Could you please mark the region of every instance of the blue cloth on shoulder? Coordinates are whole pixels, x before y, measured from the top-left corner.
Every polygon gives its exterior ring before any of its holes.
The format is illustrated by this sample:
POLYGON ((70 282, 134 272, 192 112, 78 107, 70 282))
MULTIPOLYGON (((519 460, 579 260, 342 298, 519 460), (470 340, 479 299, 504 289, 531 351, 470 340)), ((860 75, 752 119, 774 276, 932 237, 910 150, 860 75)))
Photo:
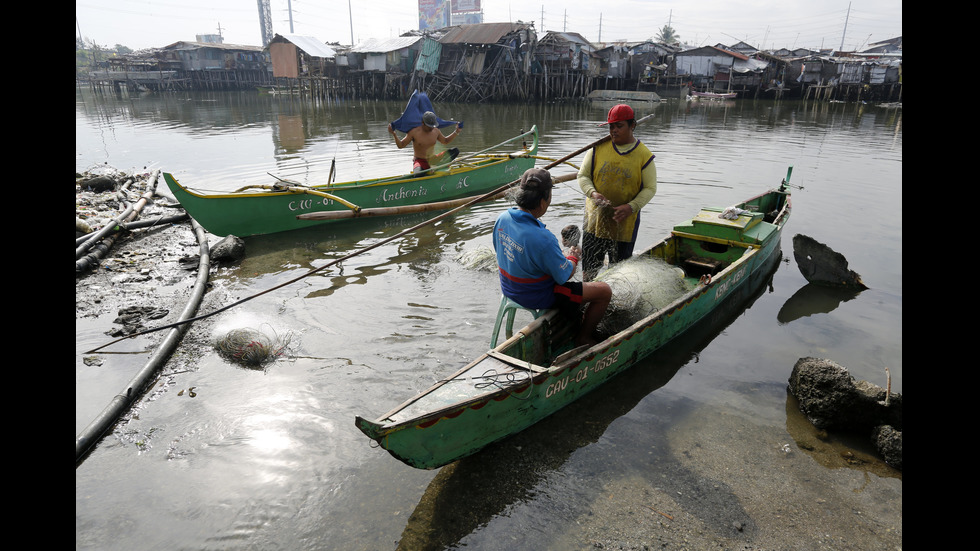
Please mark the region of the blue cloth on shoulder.
MULTIPOLYGON (((422 125, 422 116, 426 111, 430 111, 434 112, 431 102, 425 92, 420 92, 416 89, 410 98, 408 103, 401 117, 395 121, 391 123, 394 129, 406 133, 418 126, 422 125)), ((437 116, 438 128, 442 128, 448 126, 457 124, 457 121, 449 121, 441 119, 437 116)))

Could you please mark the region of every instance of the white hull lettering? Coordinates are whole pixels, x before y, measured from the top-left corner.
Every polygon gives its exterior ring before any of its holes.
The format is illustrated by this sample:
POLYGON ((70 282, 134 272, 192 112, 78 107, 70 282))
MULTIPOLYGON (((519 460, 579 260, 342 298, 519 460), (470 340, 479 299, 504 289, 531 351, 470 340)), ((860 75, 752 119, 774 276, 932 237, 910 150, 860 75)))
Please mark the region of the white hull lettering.
POLYGON ((321 206, 329 206, 334 202, 330 199, 324 197, 319 199, 309 198, 289 202, 288 205, 289 210, 293 211, 302 210, 308 210, 315 207, 321 206))
POLYGON ((427 195, 427 190, 423 187, 420 186, 416 189, 406 189, 405 187, 401 187, 396 191, 392 191, 387 189, 383 190, 377 201, 379 203, 384 203, 411 198, 422 197, 427 195))
POLYGON ((714 298, 717 300, 724 296, 729 290, 733 286, 739 282, 745 274, 747 268, 743 268, 737 272, 730 278, 716 288, 714 298))
POLYGON ((588 377, 590 373, 596 374, 613 365, 617 362, 621 351, 617 349, 600 359, 592 366, 587 365, 572 375, 568 375, 548 386, 545 397, 549 398, 566 389, 569 382, 578 383, 584 382, 588 377))
POLYGON ((550 398, 550 397, 566 388, 568 383, 569 377, 567 376, 562 379, 556 382, 549 385, 546 391, 546 397, 550 398))

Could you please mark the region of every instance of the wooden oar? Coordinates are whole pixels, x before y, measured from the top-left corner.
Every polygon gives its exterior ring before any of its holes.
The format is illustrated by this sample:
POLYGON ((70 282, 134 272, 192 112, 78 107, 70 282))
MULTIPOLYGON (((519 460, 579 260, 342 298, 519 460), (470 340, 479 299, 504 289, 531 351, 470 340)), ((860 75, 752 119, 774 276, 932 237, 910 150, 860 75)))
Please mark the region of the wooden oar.
MULTIPOLYGON (((321 267, 315 268, 302 275, 250 296, 244 298, 208 313, 173 323, 149 329, 122 337, 86 352, 90 354, 118 342, 172 327, 204 319, 271 292, 287 286, 351 258, 372 250, 416 231, 421 228, 435 223, 479 202, 488 200, 518 184, 521 180, 517 179, 483 195, 475 198, 455 208, 409 228, 369 246, 363 248, 329 262, 321 267)), ((610 139, 609 134, 598 140, 564 157, 546 165, 545 169, 550 169, 610 139)), ((652 116, 652 114, 638 120, 637 124, 652 116)))

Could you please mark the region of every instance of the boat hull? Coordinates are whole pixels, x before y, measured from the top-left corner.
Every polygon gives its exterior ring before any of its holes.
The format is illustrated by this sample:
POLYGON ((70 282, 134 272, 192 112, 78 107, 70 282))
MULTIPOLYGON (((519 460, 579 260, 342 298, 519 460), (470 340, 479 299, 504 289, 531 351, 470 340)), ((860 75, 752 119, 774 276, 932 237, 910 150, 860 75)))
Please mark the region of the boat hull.
POLYGON ((468 164, 453 165, 446 169, 436 170, 432 175, 415 177, 411 175, 303 188, 293 186, 280 190, 238 192, 221 194, 201 194, 182 186, 170 173, 164 173, 164 179, 174 196, 189 214, 210 233, 220 236, 233 235, 241 237, 274 233, 310 227, 336 220, 301 217, 326 213, 356 213, 375 209, 398 214, 398 208, 408 208, 483 195, 519 178, 524 171, 534 166, 537 146, 537 131, 533 129, 534 142, 530 148, 508 155, 485 155, 468 164))
POLYGON ((639 254, 665 259, 695 256, 689 249, 696 247, 699 259, 726 248, 730 259, 725 267, 667 306, 591 348, 570 351, 572 327, 553 310, 530 324, 523 330, 445 380, 372 422, 358 416, 355 422, 358 428, 392 455, 411 466, 424 469, 437 468, 478 451, 485 446, 524 429, 568 405, 702 321, 710 323, 713 313, 722 313, 720 307, 757 288, 772 271, 780 256, 780 236, 790 211, 788 193, 774 221, 715 226, 714 220, 681 224, 668 238, 639 254), (558 357, 547 367, 535 364, 536 359, 558 357))
POLYGON ((715 99, 737 99, 737 92, 721 93, 704 92, 692 91, 690 95, 696 98, 715 99))

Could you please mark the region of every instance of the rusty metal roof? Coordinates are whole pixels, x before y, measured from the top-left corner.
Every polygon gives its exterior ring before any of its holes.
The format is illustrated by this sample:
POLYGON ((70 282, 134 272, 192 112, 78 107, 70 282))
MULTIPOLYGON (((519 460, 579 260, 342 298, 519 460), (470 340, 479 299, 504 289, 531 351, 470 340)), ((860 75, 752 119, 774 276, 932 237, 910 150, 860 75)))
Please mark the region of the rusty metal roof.
POLYGON ((530 27, 529 24, 504 22, 504 23, 463 24, 451 29, 438 41, 443 44, 459 43, 478 44, 496 44, 506 35, 530 27))

